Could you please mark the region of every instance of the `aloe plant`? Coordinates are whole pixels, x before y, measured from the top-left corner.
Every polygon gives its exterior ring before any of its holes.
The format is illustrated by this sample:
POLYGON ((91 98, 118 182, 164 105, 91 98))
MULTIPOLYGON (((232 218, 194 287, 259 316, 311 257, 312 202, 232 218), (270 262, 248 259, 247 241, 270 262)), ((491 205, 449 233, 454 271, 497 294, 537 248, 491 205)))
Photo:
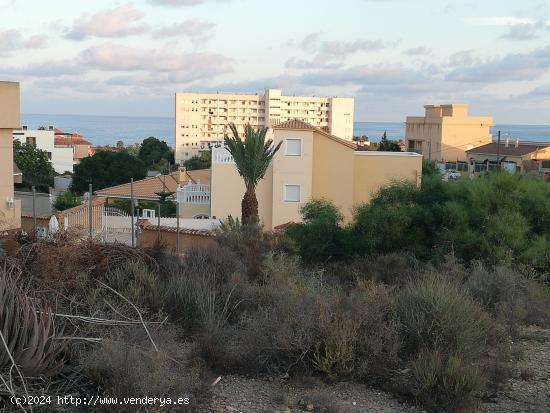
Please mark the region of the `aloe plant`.
POLYGON ((61 354, 64 348, 64 341, 57 338, 61 332, 56 329, 53 317, 49 311, 40 311, 36 306, 15 282, 12 272, 4 267, 0 272, 0 369, 10 368, 14 361, 22 374, 27 377, 50 376, 56 373, 63 365, 63 360, 61 354))

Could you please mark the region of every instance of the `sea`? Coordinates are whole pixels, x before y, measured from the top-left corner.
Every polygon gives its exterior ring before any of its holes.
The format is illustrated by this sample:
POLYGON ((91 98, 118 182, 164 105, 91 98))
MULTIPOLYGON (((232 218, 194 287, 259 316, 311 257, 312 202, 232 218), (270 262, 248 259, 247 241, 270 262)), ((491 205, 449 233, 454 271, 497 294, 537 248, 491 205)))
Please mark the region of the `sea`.
MULTIPOLYGON (((118 140, 122 141, 127 145, 140 142, 149 136, 153 136, 166 141, 169 145, 174 146, 174 119, 169 117, 139 117, 117 116, 69 115, 21 114, 21 125, 25 125, 30 129, 35 129, 41 126, 53 126, 66 132, 77 132, 88 139, 94 145, 114 145, 118 140)), ((550 142, 550 125, 507 125, 503 124, 494 126, 491 130, 494 137, 500 131, 503 139, 508 138, 512 140, 546 142, 550 142)), ((403 139, 405 135, 404 122, 354 122, 354 136, 367 136, 373 143, 378 141, 386 131, 388 139, 396 140, 403 139)))

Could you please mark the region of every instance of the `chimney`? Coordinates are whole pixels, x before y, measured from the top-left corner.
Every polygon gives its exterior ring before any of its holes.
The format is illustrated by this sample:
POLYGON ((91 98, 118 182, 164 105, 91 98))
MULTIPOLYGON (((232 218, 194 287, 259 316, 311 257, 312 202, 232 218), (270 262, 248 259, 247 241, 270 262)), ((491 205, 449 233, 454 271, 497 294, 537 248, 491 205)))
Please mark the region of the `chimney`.
POLYGON ((520 138, 516 139, 515 146, 515 148, 518 148, 519 146, 519 139, 520 138))
POLYGON ((179 175, 179 180, 178 178, 179 184, 179 186, 182 186, 184 182, 186 182, 187 179, 186 168, 182 166, 181 165, 178 169, 179 175))
POLYGON ((505 148, 508 148, 509 147, 509 143, 510 141, 509 137, 507 137, 505 143, 505 148))
POLYGON ((23 125, 22 128, 22 130, 27 130, 27 126, 25 125, 23 125))
POLYGON ((54 129, 54 127, 50 125, 49 128, 50 131, 54 129))

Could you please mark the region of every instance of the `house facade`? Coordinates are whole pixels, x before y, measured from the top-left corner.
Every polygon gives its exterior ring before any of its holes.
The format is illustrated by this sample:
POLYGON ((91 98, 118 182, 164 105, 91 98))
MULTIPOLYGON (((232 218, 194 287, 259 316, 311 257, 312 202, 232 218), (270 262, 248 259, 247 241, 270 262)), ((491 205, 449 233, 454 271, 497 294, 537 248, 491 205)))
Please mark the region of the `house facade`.
POLYGON ((65 172, 73 172, 74 156, 74 148, 67 146, 62 146, 56 145, 56 140, 53 128, 33 130, 24 126, 21 128, 13 130, 13 139, 19 141, 24 144, 35 146, 38 149, 45 151, 52 164, 52 166, 57 173, 62 174, 65 172))
POLYGON ((19 83, 0 81, 0 231, 5 231, 20 228, 21 224, 21 206, 20 202, 14 198, 14 174, 15 174, 13 162, 13 142, 12 133, 13 129, 18 128, 20 120, 20 90, 19 83))
POLYGON ((176 162, 181 162, 204 151, 208 151, 210 146, 222 143, 224 136, 231 133, 227 124, 234 123, 240 132, 244 132, 244 127, 248 124, 255 128, 270 127, 295 118, 305 121, 316 127, 348 140, 353 140, 354 99, 338 97, 319 97, 285 96, 280 89, 269 89, 263 94, 185 93, 175 93, 175 124, 176 162))
MULTIPOLYGON (((297 222, 301 220, 300 208, 311 199, 325 198, 331 201, 341 210, 347 221, 352 217, 353 208, 363 203, 370 201, 380 188, 393 182, 404 180, 420 184, 422 169, 422 155, 412 152, 392 152, 358 151, 356 145, 350 141, 339 138, 300 120, 291 120, 273 127, 274 144, 282 143, 281 148, 274 158, 263 179, 258 185, 256 193, 258 199, 260 220, 267 230, 289 222, 297 222)), ((241 217, 241 201, 245 191, 243 180, 238 174, 232 157, 224 147, 217 147, 212 150, 211 197, 211 216, 222 220, 230 216, 241 217)))
POLYGON ((533 173, 547 177, 550 173, 550 142, 531 142, 507 139, 501 143, 493 142, 468 150, 467 154, 469 166, 469 172, 472 174, 481 174, 499 168, 510 172, 525 173, 533 173))
POLYGON ((406 118, 406 150, 423 154, 426 159, 442 162, 456 162, 458 171, 468 171, 467 160, 467 151, 476 147, 493 142, 490 130, 494 120, 490 117, 473 117, 468 115, 468 104, 447 104, 445 105, 425 105, 425 115, 421 117, 410 116, 406 118))

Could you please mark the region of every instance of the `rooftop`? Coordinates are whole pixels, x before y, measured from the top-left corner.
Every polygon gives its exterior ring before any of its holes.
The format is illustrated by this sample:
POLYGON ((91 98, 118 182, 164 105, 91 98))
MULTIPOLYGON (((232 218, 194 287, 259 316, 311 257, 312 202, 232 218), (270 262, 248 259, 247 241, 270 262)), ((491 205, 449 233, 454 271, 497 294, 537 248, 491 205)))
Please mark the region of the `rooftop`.
POLYGON ((273 127, 274 130, 310 130, 320 134, 329 138, 330 139, 350 148, 356 150, 358 146, 352 142, 335 136, 331 134, 308 123, 298 119, 292 119, 274 126, 273 127))
POLYGON ((499 153, 504 156, 523 156, 537 151, 538 150, 550 147, 550 142, 521 142, 520 140, 518 147, 515 146, 516 142, 511 140, 507 148, 505 143, 501 141, 500 146, 495 142, 477 147, 466 151, 468 153, 496 154, 499 153))
MULTIPOLYGON (((133 182, 133 194, 136 199, 156 200, 160 199, 157 193, 162 192, 171 192, 175 193, 180 185, 182 186, 190 182, 194 183, 209 184, 210 180, 210 169, 204 169, 200 170, 194 170, 186 171, 186 179, 180 182, 180 171, 174 172, 168 175, 161 175, 147 178, 133 182)), ((124 198, 130 198, 131 194, 131 184, 127 183, 96 191, 96 195, 103 197, 124 198)))

